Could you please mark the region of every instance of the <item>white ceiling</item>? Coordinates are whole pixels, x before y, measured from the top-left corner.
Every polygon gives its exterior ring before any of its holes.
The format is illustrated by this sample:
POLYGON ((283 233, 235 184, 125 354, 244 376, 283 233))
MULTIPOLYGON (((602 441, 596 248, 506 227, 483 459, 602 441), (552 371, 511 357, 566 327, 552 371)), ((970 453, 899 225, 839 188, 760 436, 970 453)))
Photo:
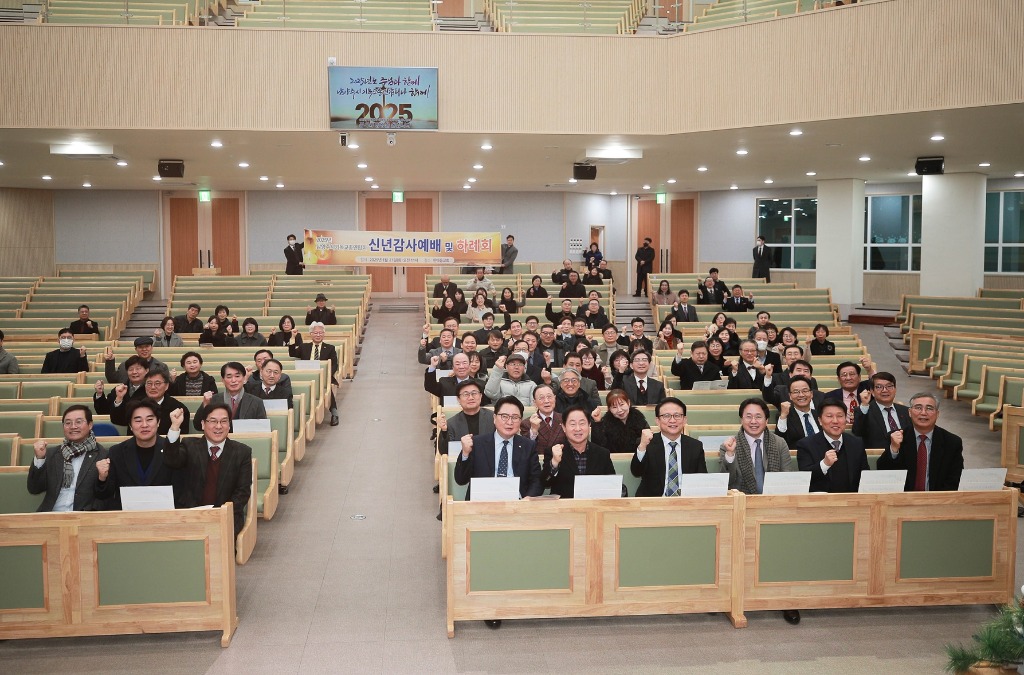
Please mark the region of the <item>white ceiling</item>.
POLYGON ((993 178, 1007 178, 1024 171, 1024 104, 663 136, 525 135, 454 134, 441 132, 398 132, 396 147, 386 145, 384 132, 353 132, 348 138, 359 143, 358 149, 340 147, 337 132, 289 132, 0 129, 0 187, 80 189, 87 179, 94 189, 189 189, 193 187, 229 191, 274 189, 279 180, 286 190, 370 190, 370 176, 382 191, 458 191, 473 177, 472 190, 495 191, 554 190, 593 193, 644 193, 643 184, 652 191, 682 192, 763 187, 769 177, 773 188, 807 186, 821 179, 858 178, 875 183, 912 182, 919 179, 908 176, 918 156, 945 155, 945 172, 982 172, 993 178), (573 162, 584 158, 586 149, 615 145, 643 150, 643 159, 598 167, 597 180, 569 184, 573 162), (49 155, 49 145, 74 141, 113 145, 115 155, 128 161, 128 167, 117 167, 112 160, 77 160, 49 155), (175 179, 153 182, 158 158, 184 159, 186 185, 175 179), (934 133, 946 136, 942 142, 929 140, 934 133), (480 149, 484 141, 494 145, 490 151, 480 149), (213 140, 222 141, 223 148, 210 147, 213 140), (801 129, 802 136, 790 136, 792 129, 801 129), (737 156, 737 149, 747 149, 747 156, 737 156), (250 168, 237 167, 244 160, 250 168))

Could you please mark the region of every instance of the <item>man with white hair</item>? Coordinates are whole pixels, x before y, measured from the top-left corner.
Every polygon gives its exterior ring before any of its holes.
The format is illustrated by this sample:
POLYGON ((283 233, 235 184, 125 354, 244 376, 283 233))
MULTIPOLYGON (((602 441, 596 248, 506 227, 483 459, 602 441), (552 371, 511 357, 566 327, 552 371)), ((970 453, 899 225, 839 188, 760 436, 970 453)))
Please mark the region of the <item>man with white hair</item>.
POLYGON ((331 396, 330 400, 331 426, 338 426, 340 420, 333 386, 338 384, 337 376, 339 368, 338 352, 333 345, 324 342, 325 332, 325 324, 318 322, 313 322, 310 326, 309 336, 311 340, 300 345, 298 350, 300 359, 305 360, 331 361, 331 396))

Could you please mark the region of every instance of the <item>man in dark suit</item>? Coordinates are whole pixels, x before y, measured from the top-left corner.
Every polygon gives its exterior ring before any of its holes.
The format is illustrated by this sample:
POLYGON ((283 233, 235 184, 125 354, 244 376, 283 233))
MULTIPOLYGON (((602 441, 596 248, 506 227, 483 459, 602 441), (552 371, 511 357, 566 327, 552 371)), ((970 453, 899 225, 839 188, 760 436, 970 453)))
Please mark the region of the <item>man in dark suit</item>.
POLYGON ((679 377, 679 388, 683 390, 692 390, 695 382, 702 381, 717 381, 721 379, 721 372, 717 365, 707 363, 708 353, 706 344, 701 340, 690 344, 690 358, 683 358, 684 346, 681 342, 671 366, 671 373, 679 377))
POLYGON ((27 489, 30 494, 46 493, 38 512, 82 511, 103 510, 106 503, 96 498, 95 490, 98 477, 96 463, 108 456, 107 450, 97 443, 93 431, 92 411, 82 405, 71 405, 63 414, 64 441, 60 445, 46 446, 45 441, 38 439, 34 445, 34 459, 27 476, 27 489))
MULTIPOLYGON (((123 414, 123 405, 129 401, 146 398, 145 381, 148 372, 137 355, 127 359, 127 383, 116 383, 112 390, 105 396, 103 382, 98 379, 94 389, 93 406, 97 415, 112 415, 119 406, 123 414)), ((121 425, 126 423, 123 419, 121 425)))
MULTIPOLYGON (((802 359, 798 359, 772 375, 772 386, 766 390, 766 401, 778 407, 784 402, 789 400, 789 381, 795 377, 804 377, 809 381, 812 390, 818 391, 818 385, 816 380, 813 376, 813 366, 808 362, 802 359)), ((800 347, 794 345, 786 349, 791 353, 800 347)))
POLYGON ((538 456, 545 456, 550 450, 553 445, 566 443, 566 437, 562 426, 563 416, 555 410, 556 400, 556 395, 552 386, 547 384, 540 384, 534 390, 532 395, 536 411, 531 417, 522 419, 520 433, 535 442, 538 456))
POLYGON ((754 309, 754 305, 753 294, 748 292, 744 297, 742 286, 737 284, 732 287, 731 295, 723 300, 722 305, 722 310, 730 314, 746 312, 754 309))
POLYGON ((120 487, 176 485, 179 473, 165 465, 162 458, 166 440, 160 437, 159 432, 162 416, 161 407, 149 399, 128 403, 127 424, 132 438, 111 447, 108 458, 96 462, 98 477, 95 490, 96 498, 107 502, 111 509, 118 510, 122 508, 120 487))
POLYGON ((584 408, 575 407, 567 410, 561 424, 563 431, 563 442, 555 444, 544 451, 542 478, 543 484, 549 487, 552 494, 556 494, 566 500, 574 497, 575 476, 580 475, 614 475, 616 471, 608 450, 589 441, 591 417, 584 408))
MULTIPOLYGON (((183 409, 186 429, 190 418, 190 414, 186 406, 174 398, 168 395, 169 383, 165 375, 159 371, 152 371, 146 376, 144 392, 144 396, 155 402, 159 411, 159 426, 158 433, 166 434, 170 427, 170 412, 176 409, 183 409)), ((115 402, 110 411, 112 423, 122 426, 128 426, 130 419, 129 406, 115 402)))
POLYGON ((260 385, 252 391, 253 395, 265 401, 270 400, 283 400, 287 402, 288 409, 294 409, 294 399, 292 390, 279 386, 279 380, 283 373, 283 364, 273 357, 264 361, 260 374, 260 385))
POLYGON ((889 372, 879 372, 871 377, 871 390, 860 393, 861 404, 855 412, 852 432, 863 440, 865 447, 869 449, 889 447, 892 432, 903 429, 909 429, 912 425, 907 407, 895 402, 896 392, 896 378, 889 372))
POLYGON ((440 280, 434 287, 432 293, 432 298, 442 298, 449 297, 454 298, 454 294, 457 289, 457 285, 451 282, 449 274, 443 274, 440 276, 440 280))
POLYGON ((70 324, 69 329, 75 334, 100 334, 100 329, 98 324, 90 318, 90 309, 88 305, 83 304, 78 307, 78 319, 70 324))
POLYGON ((164 449, 163 460, 165 467, 181 470, 181 488, 175 499, 185 508, 207 505, 218 507, 228 501, 232 502, 234 514, 234 528, 236 536, 245 522, 245 509, 251 493, 252 471, 251 464, 252 454, 251 447, 228 438, 231 421, 231 409, 227 404, 219 403, 210 406, 202 422, 203 438, 180 438, 181 428, 184 418, 180 411, 172 411, 172 423, 164 449))
POLYGON ((617 340, 618 344, 624 347, 630 352, 634 351, 637 344, 641 346, 642 350, 648 353, 653 353, 653 341, 644 335, 645 326, 645 322, 642 317, 634 317, 630 323, 630 334, 625 333, 627 328, 623 327, 622 333, 617 340))
POLYGON ((802 439, 816 435, 820 430, 817 422, 824 396, 821 392, 813 390, 809 380, 802 376, 796 376, 790 379, 788 387, 788 399, 780 403, 780 413, 775 433, 784 438, 791 449, 802 439))
MULTIPOLYGON (((461 438, 462 451, 456 463, 454 474, 457 485, 467 485, 472 477, 518 477, 520 481, 520 497, 539 496, 543 492, 540 461, 535 449, 535 442, 518 434, 524 410, 522 403, 512 395, 497 399, 494 408, 495 433, 491 434, 466 435, 461 438)), ((467 501, 471 494, 467 489, 467 501)))
POLYGON ((304 266, 303 257, 303 253, 304 243, 296 243, 296 238, 294 234, 289 234, 287 238, 287 246, 284 250, 286 261, 286 275, 303 275, 304 266))
POLYGON ((222 405, 226 405, 232 419, 267 419, 265 407, 261 399, 244 391, 245 371, 244 367, 238 362, 227 362, 221 368, 221 374, 224 391, 216 394, 209 392, 204 392, 204 400, 197 409, 193 423, 194 428, 200 432, 203 428, 203 422, 209 411, 222 405))
POLYGON ((673 397, 665 399, 656 406, 655 412, 658 422, 659 433, 655 433, 649 429, 644 429, 630 465, 631 474, 642 479, 635 496, 640 497, 680 496, 680 475, 687 473, 707 473, 703 447, 699 441, 683 434, 686 423, 686 404, 673 397))
POLYGON ((651 364, 651 357, 649 352, 639 350, 632 353, 630 360, 630 364, 633 374, 623 377, 622 387, 629 397, 633 405, 656 405, 665 399, 666 394, 664 385, 659 381, 648 376, 651 364))
POLYGON ((867 370, 869 377, 875 373, 874 365, 871 361, 870 356, 861 356, 860 364, 849 361, 844 361, 837 366, 836 373, 841 387, 837 389, 826 392, 826 396, 842 401, 848 410, 847 419, 849 424, 852 424, 856 410, 859 405, 859 397, 862 392, 870 389, 870 381, 861 379, 862 366, 867 370))
POLYGON ((298 346, 299 359, 308 360, 330 361, 331 365, 330 371, 331 375, 331 397, 329 403, 329 408, 331 415, 330 426, 338 426, 339 422, 338 410, 334 390, 334 386, 338 384, 337 376, 339 371, 339 358, 336 348, 332 345, 324 342, 325 328, 323 324, 315 322, 311 324, 309 333, 310 341, 298 346))
POLYGON ((929 393, 918 393, 911 398, 909 410, 913 433, 910 428, 893 433, 889 444, 878 460, 877 466, 878 470, 907 469, 905 491, 954 491, 958 489, 961 476, 964 467, 962 438, 936 425, 939 413, 939 400, 929 393))
POLYGON ((697 304, 702 305, 712 305, 719 306, 724 300, 728 293, 727 289, 719 289, 716 284, 715 280, 710 276, 705 278, 703 282, 698 285, 697 290, 697 304))
POLYGON ((678 322, 697 322, 699 321, 695 306, 689 302, 689 294, 688 290, 684 289, 678 292, 678 301, 672 305, 671 314, 678 322))
POLYGON ((753 256, 753 261, 752 278, 764 278, 766 283, 770 283, 770 270, 772 259, 771 249, 765 245, 765 238, 758 235, 752 252, 753 256))
POLYGON ((769 343, 767 331, 759 329, 755 331, 751 339, 754 340, 757 350, 757 354, 755 358, 764 365, 772 364, 773 368, 773 372, 777 373, 781 371, 782 367, 781 357, 777 352, 768 350, 769 343))
POLYGON ((199 317, 201 310, 201 306, 196 303, 189 303, 185 315, 180 315, 174 318, 174 331, 179 334, 188 333, 202 333, 204 330, 204 323, 199 317))
POLYGON ((860 439, 849 433, 844 433, 846 421, 846 411, 841 401, 828 399, 823 401, 818 409, 820 432, 799 440, 796 444, 799 471, 811 471, 810 492, 846 493, 859 491, 860 478, 863 471, 870 470, 864 446, 860 439))
POLYGON ((739 346, 740 357, 737 361, 730 376, 728 389, 754 389, 765 392, 770 391, 775 366, 762 364, 756 357, 757 353, 756 343, 751 340, 742 340, 739 346))
MULTIPOLYGON (((424 390, 432 394, 438 398, 438 403, 442 404, 445 397, 457 397, 458 385, 469 378, 469 357, 464 353, 458 353, 451 359, 451 368, 452 374, 438 379, 437 372, 440 362, 439 356, 431 356, 430 363, 424 373, 424 390)), ((484 385, 481 381, 481 390, 484 385)))

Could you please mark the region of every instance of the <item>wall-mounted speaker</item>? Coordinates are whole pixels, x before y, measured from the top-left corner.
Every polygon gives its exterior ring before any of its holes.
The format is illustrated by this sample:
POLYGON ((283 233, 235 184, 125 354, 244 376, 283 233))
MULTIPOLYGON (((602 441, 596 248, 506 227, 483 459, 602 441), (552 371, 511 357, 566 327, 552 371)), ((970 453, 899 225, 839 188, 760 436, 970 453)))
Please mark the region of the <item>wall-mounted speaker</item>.
POLYGON ((944 172, 944 157, 922 157, 917 159, 915 166, 916 173, 919 175, 942 175, 944 172))
POLYGON ((181 160, 162 159, 158 161, 158 175, 162 178, 182 178, 184 175, 184 162, 181 160))
POLYGON ((573 178, 577 180, 596 180, 597 166, 595 165, 575 163, 573 166, 573 178))

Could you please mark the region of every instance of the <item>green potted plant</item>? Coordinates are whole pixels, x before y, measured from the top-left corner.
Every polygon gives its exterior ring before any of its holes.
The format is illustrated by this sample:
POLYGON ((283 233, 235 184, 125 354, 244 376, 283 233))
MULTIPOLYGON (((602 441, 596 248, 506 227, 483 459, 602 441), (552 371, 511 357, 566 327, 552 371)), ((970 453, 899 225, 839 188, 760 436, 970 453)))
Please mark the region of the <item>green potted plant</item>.
POLYGON ((998 617, 981 627, 973 637, 974 643, 970 646, 947 644, 945 648, 948 658, 946 672, 971 675, 1017 673, 1019 665, 1024 664, 1024 607, 1018 604, 1001 608, 998 617))

